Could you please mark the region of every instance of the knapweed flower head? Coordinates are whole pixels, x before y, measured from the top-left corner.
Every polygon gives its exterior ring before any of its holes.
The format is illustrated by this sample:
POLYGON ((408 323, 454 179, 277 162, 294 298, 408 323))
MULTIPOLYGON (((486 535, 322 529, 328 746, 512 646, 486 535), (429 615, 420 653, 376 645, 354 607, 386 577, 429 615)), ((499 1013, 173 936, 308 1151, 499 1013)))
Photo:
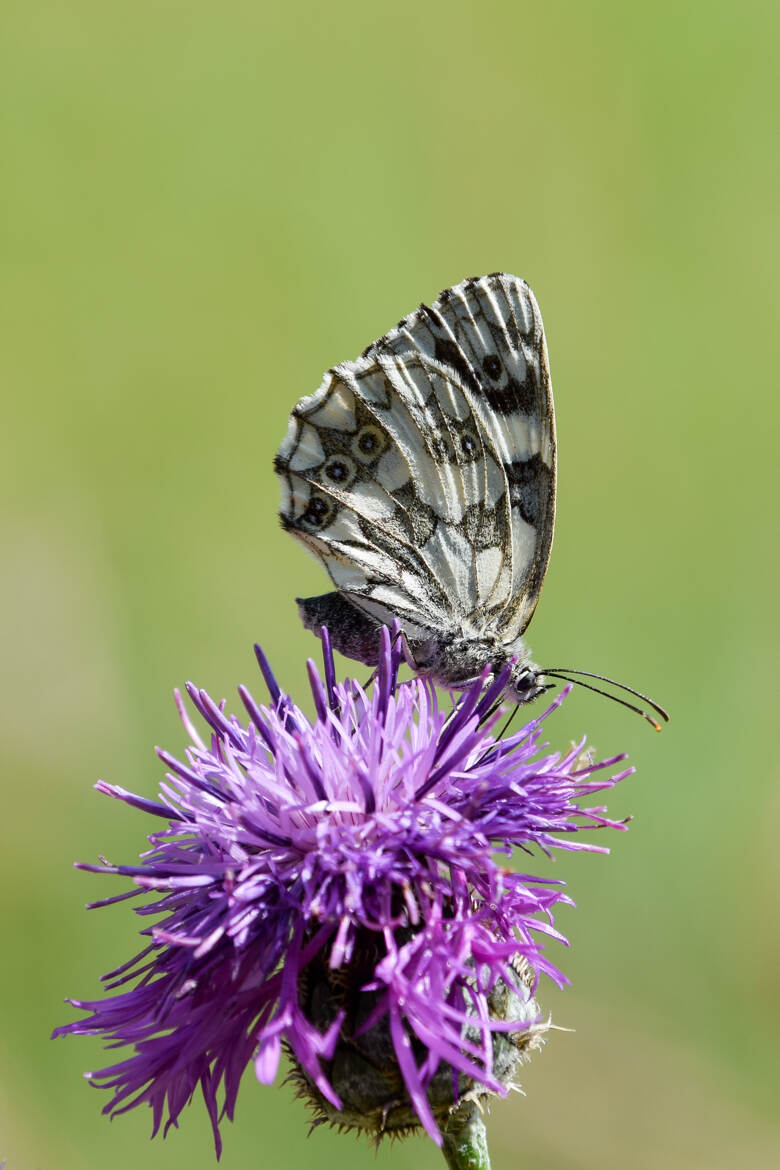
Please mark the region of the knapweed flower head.
POLYGON ((553 925, 553 906, 569 901, 560 882, 513 872, 505 864, 511 850, 606 849, 581 839, 582 830, 620 826, 587 801, 631 771, 614 771, 622 756, 594 763, 576 746, 561 755, 540 748, 542 723, 567 693, 515 734, 498 740, 493 733, 508 673, 479 680, 452 706, 442 705, 428 680, 398 681, 401 650, 385 629, 379 667, 370 692, 350 680, 337 684, 327 634, 323 630, 324 678, 308 663, 316 714, 312 721, 281 691, 261 651, 256 652, 271 698, 264 707, 239 687, 246 716, 243 722, 191 685, 186 690, 210 732, 203 740, 176 696, 190 743, 184 762, 158 751, 169 771, 156 802, 100 781, 97 789, 163 820, 137 865, 83 865, 84 869, 131 878, 135 888, 94 906, 142 894, 154 895, 136 913, 162 919, 140 931, 149 942, 131 961, 103 978, 111 995, 98 1001, 69 1001, 90 1015, 55 1032, 103 1036, 111 1046, 131 1045, 132 1055, 88 1076, 95 1085, 114 1091, 103 1112, 118 1114, 146 1101, 153 1109, 154 1131, 172 1125, 200 1085, 220 1152, 219 1122, 232 1117, 241 1076, 251 1061, 261 1083, 274 1080, 284 1048, 293 1061, 293 1078, 323 1119, 380 1134, 422 1125, 436 1142, 449 1112, 465 1099, 509 1091, 519 1063, 546 1028, 533 997, 540 974, 567 982, 545 952, 546 939, 564 941, 553 925))

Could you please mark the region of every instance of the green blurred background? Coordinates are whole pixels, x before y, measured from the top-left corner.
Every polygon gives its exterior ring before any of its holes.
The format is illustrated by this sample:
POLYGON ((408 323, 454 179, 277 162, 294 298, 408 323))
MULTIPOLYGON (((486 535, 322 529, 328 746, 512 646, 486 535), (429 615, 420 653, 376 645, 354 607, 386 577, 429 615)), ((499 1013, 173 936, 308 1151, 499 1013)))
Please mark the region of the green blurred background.
MULTIPOLYGON (((213 1166, 204 1107, 185 1110, 179 1131, 149 1144, 149 1110, 108 1123, 80 1072, 104 1060, 97 1041, 47 1039, 52 1027, 75 1016, 62 997, 96 995, 99 975, 133 954, 137 924, 127 906, 85 914, 83 903, 121 888, 71 869, 73 858, 131 860, 143 846, 148 820, 91 791, 98 776, 152 796, 161 773, 151 746, 184 747, 170 692, 187 677, 232 700, 238 681, 259 687, 250 644, 260 638, 286 686, 301 695, 314 640, 299 627, 292 596, 322 591, 325 574, 279 529, 272 458, 295 400, 417 304, 465 276, 505 268, 530 281, 545 314, 558 413, 560 485, 556 547, 530 640, 538 660, 605 670, 668 703, 674 720, 661 736, 616 706, 580 691, 548 730, 560 745, 585 729, 600 752, 628 749, 639 773, 612 796, 611 811, 636 816, 630 833, 611 837, 612 857, 562 857, 555 866, 580 906, 559 916, 573 949, 557 955, 574 986, 541 998, 572 1034, 556 1033, 523 1078, 526 1092, 494 1107, 490 1127, 495 1170, 778 1165, 778 764, 777 363, 780 172, 777 134, 779 9, 767 3, 394 3, 69 3, 5 0, 0 38, 2 481, 2 736, 4 768, 0 1054, 0 1153, 11 1170, 213 1166)), ((223 1167, 441 1167, 440 1153, 423 1137, 378 1152, 325 1129, 306 1139, 306 1113, 287 1088, 261 1088, 247 1072, 223 1167)))

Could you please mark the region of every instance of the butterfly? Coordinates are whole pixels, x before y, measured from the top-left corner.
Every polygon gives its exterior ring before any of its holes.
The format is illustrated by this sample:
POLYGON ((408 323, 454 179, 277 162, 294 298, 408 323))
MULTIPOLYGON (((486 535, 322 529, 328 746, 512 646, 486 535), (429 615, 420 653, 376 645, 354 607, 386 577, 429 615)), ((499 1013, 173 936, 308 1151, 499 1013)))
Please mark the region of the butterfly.
POLYGON ((528 702, 546 688, 522 638, 537 604, 550 553, 555 519, 556 465, 555 418, 545 335, 540 311, 530 287, 517 276, 497 272, 444 289, 430 307, 423 304, 354 360, 329 369, 319 389, 296 404, 274 465, 282 485, 281 524, 324 563, 336 591, 297 601, 304 626, 318 634, 325 625, 336 650, 367 665, 377 665, 382 625, 399 622, 407 659, 415 671, 450 689, 465 689, 491 664, 495 673, 511 663, 506 693, 518 703, 528 702))

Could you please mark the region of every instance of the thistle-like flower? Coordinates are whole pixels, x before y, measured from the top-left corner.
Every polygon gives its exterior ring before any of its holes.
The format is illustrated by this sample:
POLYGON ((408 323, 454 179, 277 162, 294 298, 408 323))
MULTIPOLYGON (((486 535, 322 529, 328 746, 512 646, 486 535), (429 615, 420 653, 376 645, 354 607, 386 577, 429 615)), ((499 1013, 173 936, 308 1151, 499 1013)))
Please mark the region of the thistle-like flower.
POLYGON ((166 1132, 200 1084, 220 1154, 219 1121, 233 1116, 239 1081, 251 1060, 261 1083, 273 1081, 284 1047, 292 1060, 294 1082, 315 1109, 316 1118, 380 1135, 422 1126, 438 1144, 455 1109, 512 1087, 519 1065, 547 1029, 534 998, 541 973, 560 985, 567 981, 545 953, 545 939, 564 941, 553 925, 554 904, 569 901, 560 882, 514 873, 496 859, 515 848, 607 851, 577 836, 584 829, 623 826, 605 817, 603 807, 581 807, 596 792, 613 786, 632 769, 614 771, 624 756, 593 763, 577 745, 564 754, 540 751, 541 724, 567 693, 517 733, 499 740, 493 734, 508 671, 478 682, 451 707, 442 708, 430 683, 419 679, 398 683, 401 650, 385 629, 380 665, 370 693, 353 681, 337 684, 327 633, 323 630, 324 678, 308 663, 316 714, 313 722, 281 691, 260 648, 256 652, 271 698, 265 707, 238 688, 249 720, 241 721, 190 684, 187 694, 211 732, 204 742, 176 696, 190 743, 184 763, 158 750, 169 771, 156 802, 100 781, 97 789, 164 821, 137 865, 81 865, 86 870, 132 878, 135 888, 95 906, 153 893, 136 913, 164 917, 141 931, 149 942, 132 960, 103 978, 111 995, 98 1001, 69 1001, 90 1015, 53 1033, 101 1035, 112 1045, 133 1045, 130 1057, 89 1075, 93 1084, 114 1091, 103 1112, 117 1114, 145 1101, 166 1132))

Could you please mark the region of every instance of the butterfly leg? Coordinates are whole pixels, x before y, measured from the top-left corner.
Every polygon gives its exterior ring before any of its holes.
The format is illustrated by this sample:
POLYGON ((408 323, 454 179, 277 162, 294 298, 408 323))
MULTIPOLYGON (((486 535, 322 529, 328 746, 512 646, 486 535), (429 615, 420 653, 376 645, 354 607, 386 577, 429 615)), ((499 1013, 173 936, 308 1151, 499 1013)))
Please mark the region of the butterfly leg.
MULTIPOLYGON (((403 631, 398 630, 391 640, 391 650, 397 645, 400 639, 404 661, 413 669, 415 669, 415 664, 410 651, 407 639, 403 631)), ((378 671, 376 668, 363 685, 363 689, 367 690, 370 685, 374 682, 377 676, 378 671)))

